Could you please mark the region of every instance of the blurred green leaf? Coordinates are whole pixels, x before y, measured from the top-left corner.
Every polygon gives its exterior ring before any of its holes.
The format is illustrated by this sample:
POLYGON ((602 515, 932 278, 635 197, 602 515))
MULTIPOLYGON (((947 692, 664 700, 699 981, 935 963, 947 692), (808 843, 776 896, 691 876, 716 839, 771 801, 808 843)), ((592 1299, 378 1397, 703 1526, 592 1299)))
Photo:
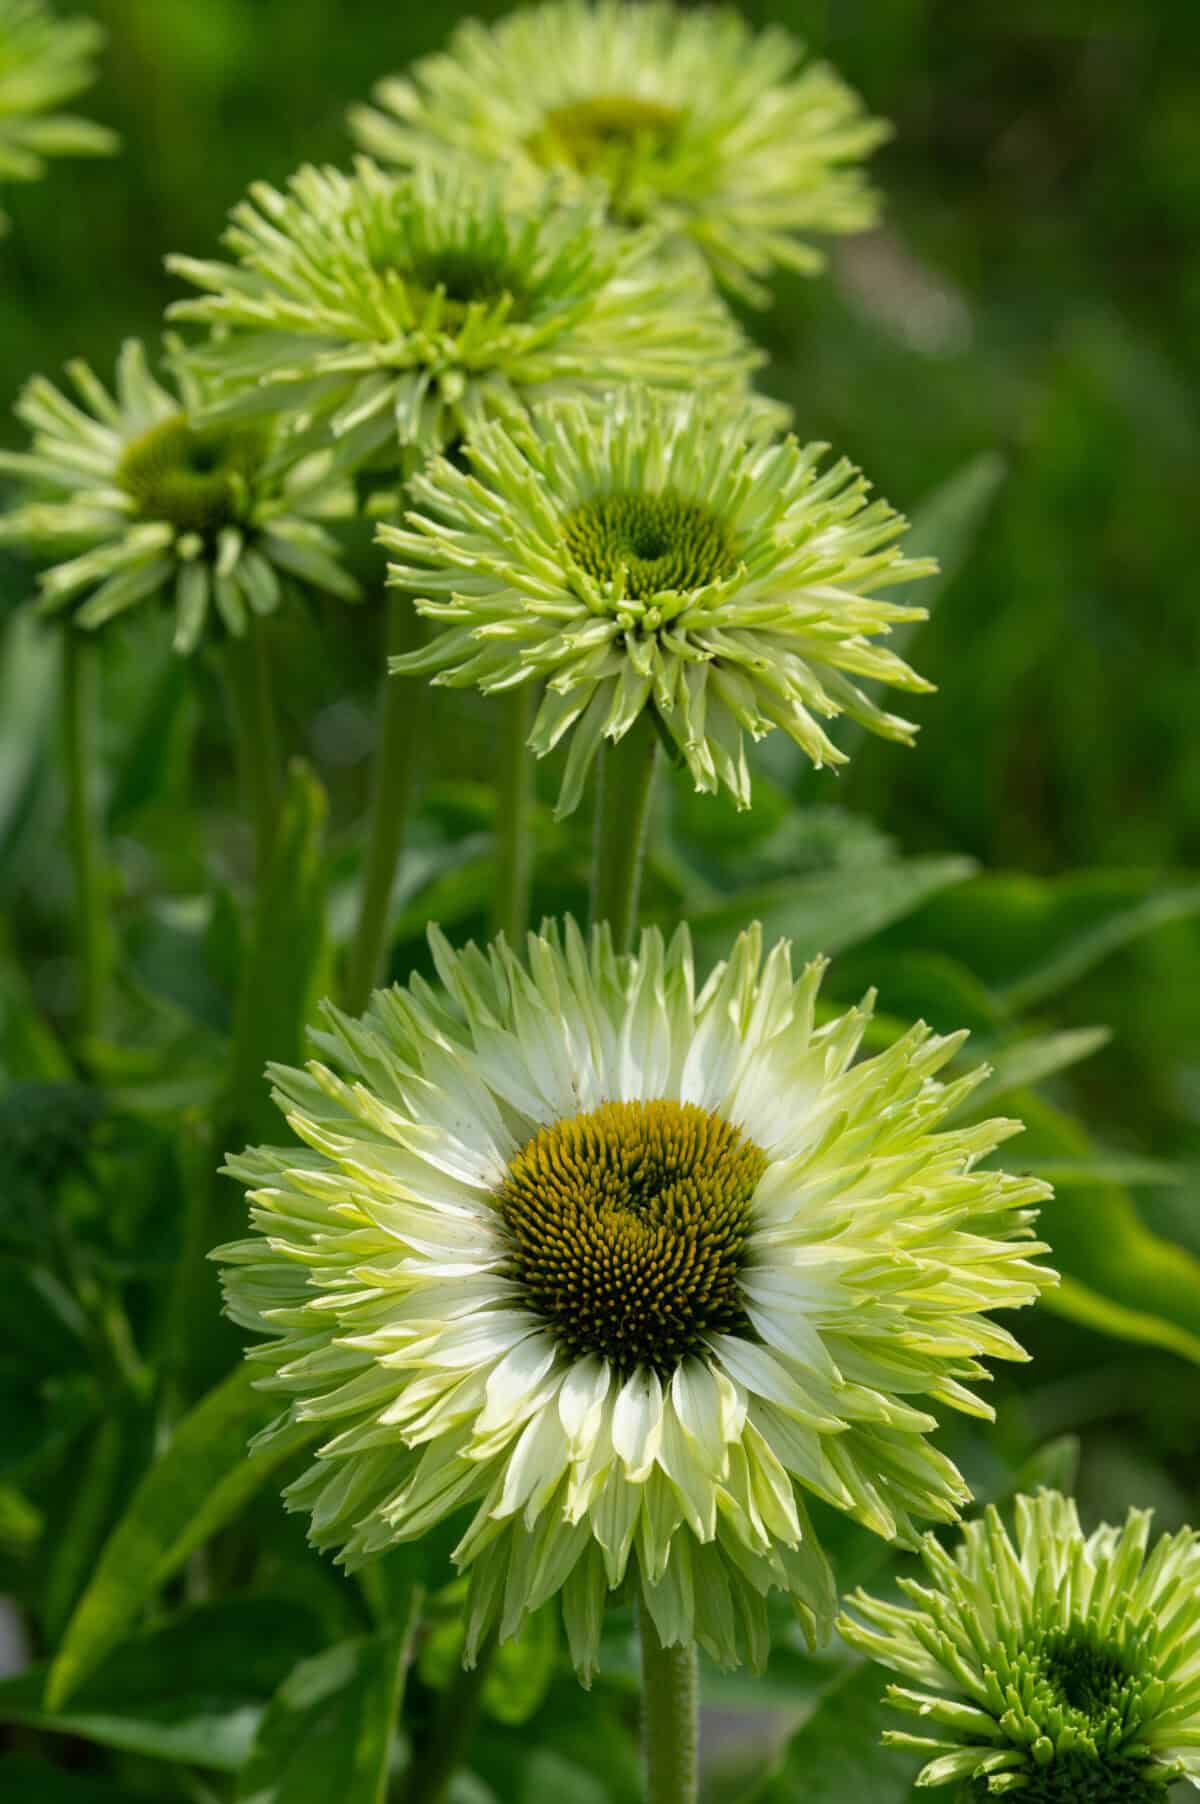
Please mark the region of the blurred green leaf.
POLYGON ((117 1750, 234 1772, 246 1758, 268 1700, 292 1666, 318 1643, 319 1629, 311 1615, 289 1602, 263 1599, 229 1601, 187 1609, 162 1628, 133 1639, 107 1652, 103 1668, 78 1687, 68 1708, 55 1711, 44 1704, 46 1668, 40 1665, 0 1684, 0 1720, 65 1735, 80 1736, 117 1750))
POLYGON ((1090 871, 1051 880, 1021 875, 982 875, 955 892, 952 899, 936 896, 890 938, 890 944, 932 947, 961 961, 990 987, 1015 1014, 1040 1006, 1119 948, 1161 926, 1200 914, 1200 884, 1172 885, 1157 876, 1125 871, 1090 871))
POLYGON ((298 1665, 279 1688, 262 1723, 251 1755, 238 1780, 238 1804, 363 1804, 383 1804, 386 1795, 390 1753, 419 1611, 419 1593, 414 1588, 394 1627, 373 1637, 343 1642, 298 1665))
POLYGON ((1187 1175, 1181 1168, 1151 1159, 1100 1153, 1087 1158, 1038 1160, 1037 1173, 1057 1188, 1113 1185, 1133 1187, 1140 1186, 1178 1186, 1187 1182, 1187 1175))
POLYGON ((1048 1443, 1031 1456, 1019 1469, 1013 1487, 1014 1492, 1030 1493, 1042 1488, 1057 1490, 1067 1495, 1075 1494, 1080 1460, 1080 1442, 1076 1435, 1063 1435, 1048 1443))
POLYGON ((294 1428, 265 1451, 251 1454, 246 1442, 277 1414, 277 1402, 252 1388, 256 1373, 243 1365, 194 1408, 177 1427, 165 1451, 146 1474, 105 1547, 92 1578, 71 1619, 48 1677, 47 1703, 59 1711, 84 1678, 97 1668, 165 1582, 195 1550, 235 1517, 292 1452, 315 1434, 311 1427, 294 1428))
MULTIPOLYGON (((1050 1261, 1062 1275, 1062 1284, 1044 1294, 1045 1307, 1100 1332, 1169 1349, 1194 1362, 1200 1361, 1200 1261, 1185 1249, 1154 1234, 1139 1218, 1133 1199, 1118 1185, 1103 1180, 1043 1203, 1037 1232, 1051 1245, 1050 1261)), ((1092 1150, 1084 1128, 1029 1092, 1016 1100, 1015 1111, 1026 1124, 1027 1134, 1006 1151, 1009 1164, 1041 1170, 1043 1160, 1087 1161, 1092 1150)))
POLYGON ((990 1109, 997 1099, 1015 1090, 1034 1085, 1084 1060, 1109 1042, 1112 1033, 1104 1026, 1031 1036, 986 1054, 991 1074, 972 1095, 972 1110, 990 1109))
POLYGON ((43 1520, 41 1513, 18 1489, 9 1484, 0 1484, 0 1549, 22 1552, 32 1546, 42 1532, 43 1520))
POLYGON ((116 771, 108 807, 109 827, 118 829, 145 807, 170 794, 185 762, 195 721, 194 679, 187 661, 168 652, 153 684, 149 686, 145 702, 116 771))
MULTIPOLYGON (((991 450, 972 457, 913 508, 910 529, 904 543, 905 555, 913 558, 936 557, 940 566, 938 574, 921 582, 915 597, 930 610, 964 567, 1008 472, 1004 457, 991 450)), ((912 628, 902 627, 892 642, 901 646, 912 628)), ((921 623, 911 623, 919 632, 921 623)))
POLYGON ((18 611, 9 620, 0 639, 0 865, 30 803, 32 791, 43 780, 46 770, 46 755, 56 700, 59 634, 36 622, 27 611, 18 611))
POLYGON ((895 1725, 894 1713, 886 1710, 880 1696, 887 1677, 875 1666, 852 1666, 833 1683, 788 1745, 779 1769, 746 1797, 745 1804, 867 1804, 908 1804, 920 1762, 907 1755, 883 1747, 879 1741, 883 1728, 895 1725))
POLYGON ((248 1140, 278 1136, 278 1118, 264 1075, 267 1062, 300 1063, 303 1059, 305 1029, 319 999, 329 988, 331 965, 325 929, 325 867, 324 832, 327 808, 324 790, 315 774, 297 759, 291 766, 270 868, 258 894, 248 965, 238 1001, 231 1066, 230 1111, 248 1140))
POLYGON ((6 953, 3 934, 0 930, 0 1078, 8 1081, 25 1080, 60 1081, 73 1077, 72 1066, 66 1052, 36 1003, 26 975, 6 953))
POLYGON ((751 921, 760 921, 767 946, 782 936, 792 939, 796 957, 802 960, 821 954, 833 954, 864 939, 917 908, 935 893, 964 882, 975 870, 971 860, 953 856, 920 858, 849 871, 836 871, 783 882, 741 893, 716 906, 696 911, 691 917, 691 929, 701 963, 710 963, 727 953, 731 939, 751 921))

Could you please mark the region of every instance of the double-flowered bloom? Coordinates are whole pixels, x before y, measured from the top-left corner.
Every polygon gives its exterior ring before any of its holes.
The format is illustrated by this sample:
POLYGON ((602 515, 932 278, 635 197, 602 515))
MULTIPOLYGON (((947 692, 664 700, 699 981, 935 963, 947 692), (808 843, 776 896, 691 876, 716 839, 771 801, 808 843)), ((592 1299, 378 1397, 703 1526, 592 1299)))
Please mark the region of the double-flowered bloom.
MULTIPOLYGON (((57 109, 93 83, 95 58, 104 35, 95 21, 87 19, 58 20, 42 0, 0 0, 0 182, 34 180, 43 174, 47 157, 61 155, 105 155, 115 151, 117 140, 109 129, 57 109)), ((5 229, 4 215, 0 211, 0 233, 5 229)))
POLYGON ((332 476, 328 454, 302 455, 298 443, 267 426, 201 424, 202 395, 186 374, 176 391, 153 376, 140 343, 128 341, 119 356, 113 393, 80 361, 67 367, 77 400, 40 376, 29 383, 16 409, 33 436, 30 452, 0 454, 0 470, 19 478, 27 498, 0 518, 0 541, 21 545, 43 565, 39 588, 43 612, 70 611, 75 625, 94 629, 137 606, 165 598, 175 608, 175 649, 190 653, 208 629, 241 637, 251 617, 272 613, 294 583, 354 600, 359 587, 339 562, 338 544, 322 522, 353 510, 353 492, 332 476))
POLYGON ((438 979, 379 992, 360 1021, 328 1008, 308 1071, 275 1069, 276 1096, 300 1145, 246 1152, 229 1166, 251 1191, 253 1236, 221 1251, 231 1314, 266 1340, 253 1353, 288 1422, 310 1422, 322 1437, 315 1461, 288 1498, 311 1516, 313 1538, 353 1566, 462 1512, 456 1560, 470 1570, 469 1655, 496 1624, 505 1637, 557 1593, 580 1672, 594 1668, 605 1599, 614 1588, 639 1595, 665 1644, 697 1641, 721 1662, 767 1658, 767 1595, 786 1591, 814 1639, 828 1633, 837 1600, 805 1503, 816 1496, 886 1537, 914 1538, 914 1519, 953 1520, 968 1494, 958 1471, 930 1442, 933 1404, 989 1414, 974 1390, 988 1358, 1022 1357, 992 1312, 1031 1303, 1048 1279, 1031 1226, 1046 1186, 981 1164, 1016 1128, 1006 1120, 946 1125, 979 1076, 940 1077, 962 1041, 916 1027, 884 1051, 855 1062, 868 1008, 816 1023, 820 963, 793 976, 786 944, 766 956, 752 930, 698 990, 687 936, 644 932, 637 955, 615 956, 605 928, 586 940, 571 923, 530 936, 524 960, 500 943, 457 953, 432 935, 438 979))
POLYGON ((927 1582, 902 1581, 907 1606, 857 1593, 839 1626, 844 1637, 910 1682, 888 1690, 892 1704, 919 1717, 925 1734, 890 1733, 888 1741, 930 1757, 917 1783, 923 1787, 957 1783, 970 1801, 1010 1795, 1024 1804, 1156 1804, 1176 1778, 1200 1787, 1200 1535, 1187 1528, 1150 1544, 1150 1511, 1132 1510, 1123 1526, 1104 1526, 1085 1536, 1074 1503, 1051 1491, 1016 1499, 1016 1537, 1010 1536, 995 1509, 966 1527, 960 1547, 951 1555, 930 1534, 922 1544, 927 1582))
POLYGON ((360 159, 352 173, 307 167, 281 192, 260 182, 235 212, 225 240, 237 259, 230 264, 175 256, 170 265, 205 293, 171 308, 172 317, 217 328, 210 341, 193 344, 189 359, 225 396, 225 415, 284 411, 295 430, 333 440, 345 465, 456 446, 489 420, 518 421, 532 402, 558 395, 595 395, 626 381, 690 390, 700 371, 711 388, 741 390, 759 358, 720 301, 686 269, 663 267, 653 256, 657 240, 652 230, 620 239, 605 227, 598 203, 513 205, 506 175, 423 168, 407 179, 360 159))
POLYGON ((880 707, 862 679, 920 692, 931 687, 881 641, 897 623, 924 618, 924 609, 887 600, 879 592, 930 573, 931 561, 904 558, 897 543, 907 525, 844 459, 820 465, 827 446, 770 438, 759 408, 745 400, 695 401, 626 388, 599 407, 567 402, 548 405, 518 429, 484 428, 468 446, 467 467, 437 459, 411 483, 407 527, 381 527, 380 539, 395 556, 390 575, 440 627, 421 651, 393 663, 393 669, 497 693, 527 683, 544 689, 530 744, 540 757, 571 735, 558 811, 574 809, 597 750, 648 713, 700 790, 728 789, 743 808, 751 801, 745 744, 781 727, 818 766, 846 760, 820 722, 845 714, 877 734, 911 744, 913 723, 880 707))
POLYGON ((755 301, 766 298, 762 280, 777 264, 812 272, 824 262, 811 236, 859 231, 873 222, 877 206, 860 164, 888 133, 829 65, 807 61, 799 44, 780 28, 754 33, 733 10, 684 11, 658 0, 632 6, 624 0, 551 0, 488 25, 473 20, 459 27, 448 50, 420 61, 409 76, 386 79, 376 90, 377 107, 356 109, 352 121, 363 146, 383 161, 409 166, 437 156, 502 167, 514 188, 536 199, 550 177, 579 192, 598 191, 617 226, 655 225, 671 245, 698 251, 721 281, 755 301))

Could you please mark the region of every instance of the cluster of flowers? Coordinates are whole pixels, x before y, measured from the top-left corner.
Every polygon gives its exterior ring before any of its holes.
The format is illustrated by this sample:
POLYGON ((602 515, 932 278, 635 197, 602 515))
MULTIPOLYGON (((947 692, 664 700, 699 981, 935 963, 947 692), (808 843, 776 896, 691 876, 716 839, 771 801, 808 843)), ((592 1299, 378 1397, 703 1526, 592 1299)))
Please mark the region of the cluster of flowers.
MULTIPOLYGON (((916 729, 861 686, 928 687, 884 642, 923 610, 880 597, 932 568, 900 552, 904 523, 849 465, 787 435, 780 409, 750 388, 758 359, 724 296, 760 304, 772 269, 820 266, 809 234, 860 230, 875 216, 861 161, 885 134, 839 77, 777 31, 755 35, 733 14, 678 13, 660 0, 553 0, 487 28, 474 24, 353 117, 364 153, 350 170, 304 167, 282 191, 259 184, 233 214, 226 261, 170 260, 197 294, 174 305, 165 377, 127 344, 111 392, 82 364, 69 369, 77 399, 38 378, 20 401, 33 446, 0 462, 30 490, 0 532, 42 555, 41 604, 85 630, 167 595, 183 653, 208 634, 238 636, 293 588, 355 596, 329 523, 391 486, 404 515, 379 527, 395 583, 435 628, 397 670, 489 692, 537 688, 534 754, 568 743, 559 810, 576 807, 597 751, 648 719, 699 789, 751 800, 745 744, 781 727, 817 766, 844 758, 824 725, 841 715, 904 743, 916 729)), ((833 1628, 837 1591, 809 1511, 813 1500, 911 1547, 921 1522, 954 1523, 970 1496, 961 1474, 931 1443, 937 1405, 987 1417, 984 1359, 1023 1357, 992 1312, 1031 1304, 1051 1278, 1032 1228, 1045 1185, 986 1163, 1017 1123, 948 1120, 982 1073, 945 1074, 962 1041, 920 1027, 860 1059, 871 1003, 834 1017, 819 1007, 820 964, 799 972, 750 930, 698 985, 687 934, 644 933, 634 951, 568 923, 480 951, 431 940, 438 980, 379 991, 360 1020, 328 1007, 308 1070, 276 1070, 276 1098, 299 1144, 245 1152, 229 1168, 251 1191, 253 1234, 222 1252, 230 1313, 263 1339, 252 1354, 284 1408, 268 1438, 299 1421, 322 1424, 320 1451, 287 1498, 350 1566, 464 1511, 456 1561, 471 1572, 467 1656, 557 1595, 579 1673, 594 1671, 609 1594, 637 1597, 664 1645, 698 1643, 721 1663, 766 1659, 770 1594, 787 1593, 814 1642, 833 1628)), ((1021 1505, 1018 1551, 995 1519, 972 1525, 957 1563, 926 1538, 934 1589, 911 1588, 912 1610, 861 1598, 843 1634, 931 1690, 895 1697, 947 1731, 922 1779, 1038 1798, 1148 1798, 1179 1773, 1200 1780, 1200 1551, 1191 1535, 1162 1544, 1143 1567, 1145 1520, 1084 1539, 1069 1504, 1047 1497, 1021 1505)))

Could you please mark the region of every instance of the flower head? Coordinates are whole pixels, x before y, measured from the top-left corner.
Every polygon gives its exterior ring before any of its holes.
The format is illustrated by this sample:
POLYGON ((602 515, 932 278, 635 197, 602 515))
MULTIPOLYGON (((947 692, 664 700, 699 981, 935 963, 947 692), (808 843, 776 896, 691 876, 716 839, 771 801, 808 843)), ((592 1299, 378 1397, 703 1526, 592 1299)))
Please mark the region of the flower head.
POLYGON ((348 464, 401 445, 428 451, 472 438, 486 419, 518 420, 531 400, 557 394, 594 393, 625 380, 688 388, 702 369, 707 382, 739 388, 759 359, 720 302, 681 271, 663 271, 652 264, 653 234, 620 240, 605 231, 595 205, 514 211, 496 179, 424 169, 410 180, 397 179, 362 159, 353 174, 307 167, 294 176, 286 195, 260 183, 236 212, 226 241, 239 260, 233 265, 175 257, 170 266, 209 293, 174 306, 172 316, 224 328, 218 339, 189 353, 197 368, 230 392, 241 412, 291 409, 330 432, 348 464))
MULTIPOLYGON (((94 79, 94 59, 105 34, 95 22, 87 19, 57 20, 42 0, 0 0, 0 180, 34 180, 42 175, 48 155, 109 155, 117 146, 116 134, 87 120, 52 111, 90 85, 94 79)), ((0 232, 5 220, 0 213, 0 232)))
POLYGON ((273 612, 291 581, 355 600, 359 588, 337 560, 337 545, 318 520, 347 512, 354 502, 345 485, 331 481, 327 456, 300 457, 265 430, 244 424, 210 426, 195 423, 201 395, 186 378, 176 394, 152 376, 141 344, 129 340, 120 353, 112 395, 80 361, 67 366, 79 403, 39 376, 28 385, 16 409, 33 434, 31 453, 0 453, 0 469, 25 480, 36 496, 0 518, 0 541, 24 544, 47 565, 40 578, 40 605, 48 614, 71 608, 76 625, 93 629, 140 603, 164 596, 175 601, 177 651, 190 653, 211 621, 240 637, 250 615, 273 612))
POLYGON ((802 47, 781 28, 754 33, 733 10, 688 12, 657 0, 634 6, 618 0, 552 0, 516 12, 489 28, 474 20, 459 26, 448 51, 419 61, 410 78, 394 77, 377 88, 378 109, 358 108, 351 121, 363 145, 383 161, 409 165, 439 152, 501 166, 519 189, 535 196, 550 174, 581 190, 597 185, 615 222, 628 225, 655 224, 674 240, 698 248, 721 281, 754 299, 764 298, 760 279, 777 263, 810 272, 823 262, 809 235, 859 231, 873 222, 877 206, 858 165, 887 134, 887 127, 866 115, 858 97, 827 64, 804 62, 802 47))
POLYGON ((530 936, 525 961, 503 943, 455 954, 435 930, 430 936, 440 982, 378 992, 360 1021, 329 1008, 307 1072, 276 1068, 277 1099, 302 1146, 250 1150, 229 1167, 251 1189, 253 1237, 222 1250, 229 1311, 268 1340, 254 1355, 288 1407, 271 1434, 294 1422, 319 1423, 325 1441, 287 1500, 312 1515, 312 1537, 352 1566, 463 1511, 456 1561, 471 1570, 468 1651, 498 1622, 504 1636, 558 1592, 577 1666, 592 1669, 607 1592, 619 1586, 639 1593, 665 1644, 697 1639, 720 1662, 766 1659, 768 1593, 789 1592, 811 1636, 827 1633, 835 1605, 832 1577, 804 1506, 813 1494, 887 1537, 914 1535, 912 1516, 951 1521, 968 1494, 953 1464, 929 1444, 928 1400, 988 1415, 968 1385, 985 1376, 981 1357, 1020 1358, 1018 1344, 987 1312, 1032 1303, 1047 1278, 1030 1233, 1042 1183, 978 1167, 1016 1124, 943 1125, 976 1080, 936 1078, 962 1041, 914 1028, 883 1053, 853 1064, 867 1010, 814 1025, 820 962, 793 979, 785 943, 765 960, 753 929, 697 992, 687 934, 644 933, 637 955, 615 957, 606 927, 585 941, 571 921, 530 936))
POLYGON ((602 411, 562 402, 537 410, 530 426, 511 434, 498 427, 480 432, 469 447, 470 474, 443 459, 413 481, 407 529, 382 527, 379 537, 397 556, 391 578, 417 595, 419 611, 447 624, 420 653, 392 663, 398 672, 437 672, 433 681, 499 691, 526 682, 545 682, 545 695, 529 744, 543 756, 574 728, 559 809, 572 810, 600 742, 620 739, 647 709, 705 792, 724 784, 745 807, 751 791, 743 735, 759 740, 778 725, 819 765, 846 762, 817 719, 847 714, 877 733, 911 744, 913 724, 881 709, 852 679, 872 677, 913 691, 930 688, 897 655, 874 641, 898 621, 924 618, 924 610, 883 601, 874 591, 930 573, 933 564, 903 558, 895 544, 906 523, 882 501, 867 503, 867 482, 843 459, 821 471, 823 445, 767 440, 754 409, 743 402, 703 403, 628 391, 610 397, 602 411))
POLYGON ((1186 1528, 1149 1549, 1150 1512, 1132 1510, 1123 1527, 1104 1526, 1085 1537, 1073 1501, 1047 1491, 1017 1499, 1015 1544, 994 1509, 967 1527, 954 1557, 927 1535, 921 1549, 930 1582, 901 1581, 912 1608, 857 1594, 838 1627, 846 1639, 921 1688, 889 1688, 891 1703, 921 1717, 933 1735, 889 1734, 889 1742, 932 1756, 917 1784, 959 1783, 972 1801, 1013 1792, 1026 1804, 1154 1804, 1177 1777, 1200 1786, 1200 1535, 1186 1528))

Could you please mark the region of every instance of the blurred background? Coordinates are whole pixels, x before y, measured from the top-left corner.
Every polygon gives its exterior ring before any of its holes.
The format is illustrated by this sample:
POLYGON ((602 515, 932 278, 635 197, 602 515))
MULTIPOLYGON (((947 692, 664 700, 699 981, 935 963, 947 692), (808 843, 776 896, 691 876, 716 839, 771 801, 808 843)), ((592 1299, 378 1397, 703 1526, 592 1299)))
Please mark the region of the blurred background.
MULTIPOLYGON (((1070 1077, 1069 1105, 1135 1170, 1137 1215, 1160 1234, 1152 1289, 1122 1306, 1163 1313, 1200 1353, 1200 1245, 1200 939, 1194 871, 1200 863, 1200 596, 1200 7, 1181 0, 762 0, 742 8, 756 23, 783 23, 832 60, 896 131, 873 165, 887 203, 880 231, 834 247, 829 279, 779 281, 774 309, 746 321, 773 359, 764 383, 794 407, 801 437, 831 440, 905 513, 957 485, 972 495, 970 537, 943 543, 950 572, 913 655, 939 692, 914 704, 922 728, 916 752, 864 743, 848 776, 808 773, 769 750, 752 824, 722 802, 676 800, 676 823, 692 835, 692 875, 710 854, 714 894, 734 863, 801 870, 877 861, 883 834, 905 858, 966 854, 995 877, 938 895, 834 967, 834 994, 879 980, 885 1009, 988 1030, 998 995, 1038 1027, 1050 1002, 1057 1031, 1107 1024, 1113 1037, 1070 1077), (1065 962, 1052 969, 1066 908, 1076 928, 1065 962), (792 809, 790 837, 763 847, 792 809)), ((227 211, 254 178, 282 181, 300 161, 348 158, 344 111, 382 76, 443 43, 456 18, 505 8, 360 0, 97 0, 59 9, 94 14, 110 33, 99 82, 78 108, 120 132, 123 152, 109 162, 56 164, 42 183, 5 190, 12 231, 0 244, 0 443, 22 441, 8 410, 26 376, 82 354, 106 373, 122 336, 155 336, 173 286, 162 270, 166 251, 212 255, 227 211)), ((1085 1434, 1083 1485, 1097 1508, 1157 1502, 1168 1525, 1197 1508, 1195 1371, 1147 1329, 1140 1350, 1047 1314, 1021 1331, 1039 1355, 1020 1430, 1037 1441, 1067 1428, 1085 1434)), ((139 714, 140 758, 175 759, 174 776, 144 779, 133 756, 116 782, 115 845, 131 913, 146 897, 187 893, 202 862, 187 825, 179 761, 197 757, 228 778, 211 723, 178 730, 180 678, 162 720, 142 719, 137 641, 113 656, 112 708, 139 714)), ((315 620, 320 645, 288 668, 288 707, 332 789, 334 874, 362 800, 375 644, 337 618, 315 620)), ((53 1016, 64 874, 49 858, 48 812, 32 801, 6 840, 0 895, 39 999, 53 1016)), ((463 700, 454 766, 431 773, 442 810, 424 832, 461 841, 474 822, 471 781, 486 775, 488 723, 463 700)), ((1080 1257, 1135 1205, 1086 1184, 1063 1194, 1080 1257)), ((145 970, 177 990, 188 924, 180 907, 133 946, 145 970)), ((412 943, 427 912, 474 927, 486 865, 465 901, 445 887, 410 910, 412 943)), ((12 560, 0 569, 2 607, 14 609, 28 588, 12 560)), ((656 892, 679 905, 665 861, 656 892)))

